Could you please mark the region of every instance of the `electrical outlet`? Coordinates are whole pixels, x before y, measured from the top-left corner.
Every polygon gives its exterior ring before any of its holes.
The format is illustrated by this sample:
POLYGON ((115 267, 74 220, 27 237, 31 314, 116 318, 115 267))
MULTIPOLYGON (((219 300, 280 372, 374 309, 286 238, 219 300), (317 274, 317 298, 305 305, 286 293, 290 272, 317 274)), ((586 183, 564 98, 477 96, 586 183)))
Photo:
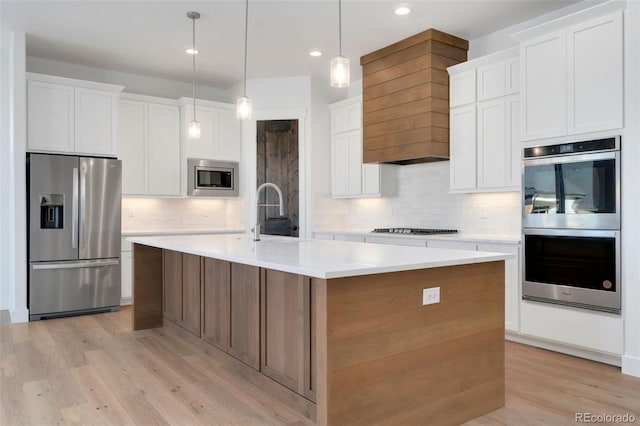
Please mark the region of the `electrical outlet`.
POLYGON ((435 304, 440 302, 440 287, 435 287, 433 288, 429 288, 423 289, 422 300, 422 305, 435 304))

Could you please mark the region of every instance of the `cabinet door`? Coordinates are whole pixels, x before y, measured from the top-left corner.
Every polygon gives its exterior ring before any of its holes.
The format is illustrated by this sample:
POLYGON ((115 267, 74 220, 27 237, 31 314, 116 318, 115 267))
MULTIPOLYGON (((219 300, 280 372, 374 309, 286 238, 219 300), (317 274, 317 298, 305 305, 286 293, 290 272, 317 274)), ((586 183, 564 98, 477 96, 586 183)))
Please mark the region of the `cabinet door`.
POLYGON ((163 250, 163 313, 164 317, 176 323, 180 323, 182 319, 182 253, 170 250, 163 250))
POLYGON ((567 130, 566 118, 567 114, 566 99, 567 95, 566 70, 566 40, 565 31, 563 30, 521 43, 520 49, 522 81, 521 98, 523 103, 522 140, 529 140, 559 136, 565 135, 567 130))
POLYGON ((357 196, 361 194, 362 165, 362 133, 360 129, 342 134, 332 136, 332 195, 336 197, 353 196, 357 196))
POLYGON ((476 188, 476 108, 474 104, 452 109, 450 113, 450 132, 451 136, 450 145, 450 190, 468 190, 476 188))
POLYGON ((519 264, 519 246, 513 245, 481 243, 477 245, 479 251, 506 253, 511 253, 515 257, 505 260, 505 330, 519 332, 519 311, 521 278, 519 264))
POLYGON ((520 64, 519 57, 515 57, 505 61, 505 71, 506 85, 505 94, 509 95, 510 94, 518 93, 520 90, 520 64))
POLYGON ((454 74, 450 76, 450 106, 451 108, 472 103, 476 101, 476 70, 474 69, 463 72, 454 74))
POLYGON ((337 107, 331 111, 332 133, 339 133, 347 131, 360 129, 362 126, 362 103, 360 102, 349 105, 337 107))
POLYGON ((522 161, 522 148, 520 140, 520 106, 519 95, 515 94, 505 98, 505 110, 506 116, 505 120, 506 132, 506 153, 505 157, 506 179, 506 186, 517 190, 521 187, 522 161))
POLYGON ((381 195, 381 164, 362 164, 362 195, 368 195, 366 196, 377 195, 381 195))
POLYGON ((71 153, 74 151, 74 87, 29 80, 27 88, 27 105, 28 109, 27 118, 27 145, 30 150, 40 150, 71 153))
POLYGON ((203 301, 202 338, 209 343, 227 352, 230 346, 230 320, 231 283, 230 279, 231 267, 229 262, 210 258, 204 258, 203 301))
POLYGON ((148 104, 148 193, 152 195, 179 195, 180 191, 180 137, 179 110, 177 106, 154 104, 148 104))
POLYGON ((259 369, 260 343, 260 318, 259 311, 260 307, 259 268, 241 264, 231 263, 231 307, 230 344, 229 353, 257 370, 259 369))
POLYGON ((506 89, 506 77, 505 72, 506 70, 505 61, 501 61, 499 62, 479 67, 476 69, 477 81, 477 101, 481 101, 504 96, 506 89))
POLYGON ((133 271, 132 266, 132 251, 121 252, 121 305, 130 305, 132 302, 132 275, 133 271))
POLYGON ((623 84, 624 78, 623 53, 623 27, 622 11, 621 11, 567 28, 568 84, 568 134, 573 134, 623 128, 623 84))
POLYGON ((240 126, 240 121, 236 118, 234 110, 218 109, 215 113, 216 128, 215 131, 216 135, 214 139, 213 154, 215 159, 229 161, 240 161, 241 149, 240 126))
POLYGON ((200 337, 201 310, 201 258, 195 255, 184 253, 182 255, 182 316, 181 323, 182 327, 196 336, 200 337))
POLYGON ((142 195, 147 194, 147 148, 146 144, 147 138, 148 109, 146 103, 129 100, 120 100, 118 118, 118 143, 119 151, 118 156, 122 161, 122 195, 142 195))
POLYGON ((262 319, 261 370, 266 375, 300 394, 304 394, 305 340, 305 314, 309 314, 305 307, 304 296, 308 294, 309 279, 300 275, 266 269, 262 269, 261 291, 262 301, 262 319))
POLYGON ((213 146, 215 126, 214 127, 215 116, 213 111, 210 108, 196 107, 196 120, 200 123, 201 129, 201 134, 200 139, 191 139, 188 135, 188 130, 189 124, 193 119, 193 105, 183 105, 182 120, 185 144, 184 146, 186 158, 191 158, 214 159, 213 154, 213 146))
POLYGON ((505 102, 503 98, 491 100, 482 102, 478 104, 477 140, 478 188, 501 188, 505 186, 506 180, 506 172, 505 167, 507 163, 507 158, 510 158, 510 152, 507 152, 505 128, 505 102))
POLYGON ((117 93, 83 88, 75 88, 75 153, 116 156, 117 152, 116 148, 117 98, 117 93))

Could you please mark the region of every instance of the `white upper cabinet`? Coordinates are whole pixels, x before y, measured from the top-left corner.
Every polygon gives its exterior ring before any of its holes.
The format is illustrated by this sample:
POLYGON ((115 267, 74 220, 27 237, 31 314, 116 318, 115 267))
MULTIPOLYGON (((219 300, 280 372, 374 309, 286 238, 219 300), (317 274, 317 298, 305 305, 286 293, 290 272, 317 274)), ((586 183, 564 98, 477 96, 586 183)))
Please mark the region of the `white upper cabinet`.
POLYGON ((451 108, 476 102, 476 70, 474 68, 466 71, 453 73, 450 74, 450 106, 451 108))
POLYGON ((27 148, 31 151, 40 151, 92 155, 117 156, 117 118, 118 96, 123 87, 112 85, 31 73, 27 73, 27 148))
POLYGON ((332 136, 332 193, 334 197, 360 196, 362 192, 362 130, 351 131, 332 136))
POLYGON ((148 131, 148 108, 147 103, 125 99, 121 99, 119 107, 118 134, 119 157, 122 161, 122 191, 123 195, 138 195, 147 194, 147 176, 146 172, 147 152, 148 147, 146 143, 148 131))
POLYGON ((622 11, 614 13, 567 28, 568 106, 568 119, 567 126, 568 134, 574 134, 621 128, 623 127, 623 34, 622 11))
POLYGON ((476 71, 477 75, 477 101, 481 101, 504 96, 506 91, 506 66, 504 61, 499 61, 499 62, 478 67, 476 71))
POLYGON ((564 31, 558 31, 551 34, 545 35, 521 44, 521 53, 522 87, 521 94, 524 112, 522 134, 523 140, 529 140, 553 137, 566 134, 566 36, 564 31))
POLYGON ((453 88, 451 93, 461 99, 471 99, 478 100, 461 106, 452 106, 450 113, 450 191, 455 192, 482 192, 519 191, 521 154, 519 134, 519 114, 514 110, 518 105, 519 62, 516 48, 510 49, 460 64, 448 68, 451 80, 464 82, 466 93, 458 88, 453 88), (471 81, 475 81, 474 87, 466 84, 471 81), (469 79, 471 75, 477 76, 475 80, 469 79))
POLYGON ((472 190, 476 188, 476 106, 474 102, 473 104, 451 109, 450 116, 450 189, 454 191, 459 191, 472 190))
POLYGON ((189 137, 188 132, 189 123, 193 120, 193 100, 189 98, 180 98, 179 102, 181 106, 182 139, 184 158, 210 159, 228 161, 240 161, 241 151, 240 122, 235 115, 235 105, 208 101, 197 100, 195 119, 200 123, 201 129, 200 139, 193 139, 189 137))
POLYGON ((179 108, 176 101, 165 99, 134 95, 122 94, 126 99, 120 99, 118 142, 123 174, 123 195, 134 195, 175 196, 180 195, 180 143, 179 108))
POLYGON ((360 99, 359 101, 348 102, 343 106, 331 110, 331 128, 332 134, 353 130, 362 129, 362 103, 360 99))
MULTIPOLYGON (((531 140, 618 129, 623 127, 623 13, 620 9, 602 16, 593 17, 596 6, 581 20, 582 12, 552 23, 554 30, 540 35, 544 28, 537 28, 533 31, 526 31, 516 36, 522 40, 520 46, 522 65, 522 140, 531 140)), ((607 8, 617 7, 614 3, 602 5, 607 8)))
POLYGON ((375 196, 390 195, 395 192, 395 166, 386 164, 362 164, 362 139, 363 135, 362 122, 362 99, 360 95, 330 105, 331 113, 331 123, 332 135, 331 139, 332 159, 331 165, 332 177, 332 196, 336 198, 371 197, 375 196))
POLYGON ((510 151, 507 147, 505 102, 503 98, 498 98, 478 103, 477 108, 477 145, 478 151, 477 166, 478 188, 490 189, 504 187, 506 183, 506 177, 507 171, 505 166, 509 157, 510 151))
POLYGON ((73 152, 75 143, 74 138, 75 133, 74 124, 74 87, 30 80, 27 87, 28 99, 28 148, 34 150, 43 150, 63 152, 73 152))

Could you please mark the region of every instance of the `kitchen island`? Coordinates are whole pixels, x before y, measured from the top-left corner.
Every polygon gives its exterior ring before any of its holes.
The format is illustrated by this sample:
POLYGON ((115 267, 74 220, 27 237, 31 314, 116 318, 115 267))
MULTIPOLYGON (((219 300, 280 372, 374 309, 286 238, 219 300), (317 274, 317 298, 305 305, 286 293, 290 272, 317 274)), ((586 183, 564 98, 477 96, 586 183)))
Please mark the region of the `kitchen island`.
POLYGON ((406 247, 264 236, 262 241, 254 242, 248 235, 132 237, 134 266, 133 329, 160 327, 167 319, 254 369, 239 380, 247 380, 317 423, 334 425, 407 424, 458 424, 504 406, 504 259, 510 255, 472 251, 406 247))

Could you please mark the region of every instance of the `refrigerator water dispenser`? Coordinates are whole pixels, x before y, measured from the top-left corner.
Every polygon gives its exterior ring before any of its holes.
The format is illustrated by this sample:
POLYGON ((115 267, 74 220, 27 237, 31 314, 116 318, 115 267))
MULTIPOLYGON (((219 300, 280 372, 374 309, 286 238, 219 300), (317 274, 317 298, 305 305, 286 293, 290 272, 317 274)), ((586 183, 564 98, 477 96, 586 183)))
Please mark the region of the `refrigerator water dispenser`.
POLYGON ((63 229, 64 194, 40 194, 40 229, 63 229))

